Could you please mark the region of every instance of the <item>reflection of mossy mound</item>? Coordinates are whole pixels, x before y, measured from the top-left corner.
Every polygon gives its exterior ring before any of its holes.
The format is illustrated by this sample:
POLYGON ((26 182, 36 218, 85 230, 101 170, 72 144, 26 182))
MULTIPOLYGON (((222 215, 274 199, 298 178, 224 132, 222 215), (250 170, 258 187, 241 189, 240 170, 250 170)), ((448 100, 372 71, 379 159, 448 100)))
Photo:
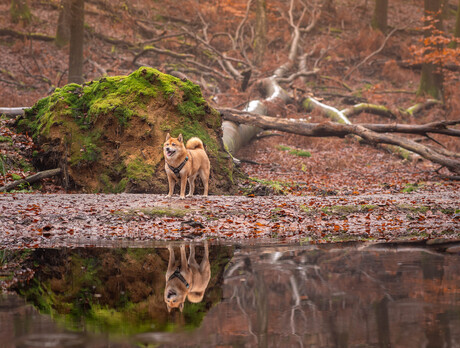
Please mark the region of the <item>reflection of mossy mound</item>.
POLYGON ((212 170, 210 186, 210 193, 227 193, 232 186, 232 165, 222 150, 221 137, 221 119, 219 113, 209 107, 197 85, 160 72, 154 69, 143 67, 128 76, 106 77, 80 85, 70 84, 56 90, 52 95, 38 101, 19 122, 21 128, 30 132, 43 151, 35 154, 35 164, 41 169, 56 167, 64 168, 72 182, 87 192, 140 192, 167 193, 167 187, 162 146, 167 132, 176 137, 181 132, 186 140, 193 136, 197 136, 203 140, 210 158, 212 170))
MULTIPOLYGON (((31 266, 35 270, 33 279, 18 284, 15 289, 43 313, 49 314, 68 329, 95 332, 101 331, 110 336, 130 335, 152 331, 171 331, 198 328, 210 308, 221 301, 222 293, 223 272, 233 254, 233 248, 225 246, 211 246, 209 257, 211 268, 211 278, 205 293, 204 299, 199 303, 185 303, 183 315, 184 321, 176 321, 173 313, 169 316, 164 299, 165 275, 168 265, 169 251, 165 248, 122 248, 118 249, 100 248, 52 249, 37 249, 24 256, 24 263, 31 266)), ((201 263, 204 253, 204 248, 196 246, 196 260, 201 263)))

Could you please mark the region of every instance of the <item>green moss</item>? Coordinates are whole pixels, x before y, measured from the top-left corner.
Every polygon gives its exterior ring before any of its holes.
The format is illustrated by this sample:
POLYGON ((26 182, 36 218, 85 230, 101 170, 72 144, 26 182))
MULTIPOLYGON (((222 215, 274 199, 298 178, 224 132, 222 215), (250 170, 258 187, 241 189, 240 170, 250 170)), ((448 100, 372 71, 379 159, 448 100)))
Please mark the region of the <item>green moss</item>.
POLYGON ((139 157, 136 157, 135 159, 129 162, 126 168, 126 176, 128 179, 143 180, 151 179, 154 174, 154 168, 146 162, 143 158, 139 157))
POLYGON ((405 193, 408 193, 413 192, 418 190, 418 189, 423 187, 423 184, 416 183, 412 184, 413 183, 406 183, 401 191, 405 193))
POLYGON ((250 187, 244 190, 243 194, 252 194, 256 186, 261 186, 259 185, 265 186, 271 189, 271 192, 272 190, 274 194, 280 194, 284 195, 289 193, 290 184, 284 182, 272 180, 267 180, 255 178, 251 177, 250 187))
POLYGON ((283 145, 280 145, 276 146, 276 148, 281 151, 287 151, 289 154, 301 157, 311 157, 311 153, 308 151, 300 149, 293 149, 287 146, 283 145))
POLYGON ((288 146, 284 145, 277 145, 276 148, 277 149, 281 151, 289 151, 292 149, 288 146))
POLYGON ((0 154, 0 174, 4 176, 5 176, 7 171, 7 167, 5 163, 6 159, 6 155, 0 154))
POLYGON ((121 126, 126 126, 133 115, 138 115, 140 110, 145 110, 145 103, 152 98, 156 98, 160 92, 166 99, 173 95, 178 97, 182 90, 182 101, 177 107, 182 114, 195 117, 204 115, 206 103, 201 94, 199 87, 189 81, 184 82, 170 75, 164 74, 155 69, 149 68, 141 68, 128 76, 104 77, 96 81, 92 81, 83 85, 71 84, 56 89, 51 96, 41 99, 30 109, 26 110, 26 118, 22 120, 20 124, 25 124, 30 129, 35 137, 41 134, 47 134, 54 123, 66 116, 72 117, 81 129, 90 129, 100 115, 114 114, 121 126))
MULTIPOLYGON (((146 107, 145 103, 151 99, 161 95, 167 100, 174 98, 180 101, 177 105, 177 109, 182 116, 190 121, 186 128, 192 130, 196 129, 194 121, 201 121, 207 111, 211 111, 203 97, 198 86, 189 81, 183 81, 170 75, 164 74, 155 69, 149 68, 141 68, 128 76, 104 77, 96 81, 92 81, 81 86, 77 84, 70 84, 56 90, 51 96, 41 99, 30 109, 26 110, 26 117, 21 120, 19 124, 31 130, 34 137, 43 134, 48 134, 50 129, 53 125, 64 121, 66 117, 71 117, 82 130, 90 129, 101 115, 113 114, 117 119, 120 125, 127 126, 133 115, 141 116, 140 113, 145 113, 146 107)), ((220 126, 220 118, 217 112, 211 112, 211 117, 205 121, 212 126, 220 126)))
POLYGON ((11 146, 13 143, 13 142, 11 138, 12 137, 4 136, 0 136, 0 143, 3 142, 8 142, 11 146))
POLYGON ((318 208, 313 208, 303 205, 300 206, 300 210, 308 214, 312 214, 322 212, 329 215, 347 215, 355 213, 363 212, 367 212, 375 209, 379 206, 367 204, 369 205, 343 205, 345 206, 338 205, 326 207, 318 208))
POLYGON ((36 169, 28 162, 24 159, 22 158, 20 159, 19 160, 19 165, 22 170, 26 172, 33 171, 36 169))
POLYGON ((100 149, 99 140, 101 135, 99 131, 89 133, 87 137, 79 136, 76 133, 75 140, 73 146, 75 149, 72 153, 70 161, 70 165, 73 166, 84 164, 88 164, 92 162, 96 162, 99 158, 100 154, 100 149))
POLYGON ((163 216, 181 218, 190 213, 198 211, 199 210, 189 208, 177 207, 166 205, 164 206, 157 206, 153 207, 139 208, 131 209, 127 211, 118 211, 114 212, 114 214, 126 217, 134 216, 140 213, 152 217, 165 217, 163 216))
POLYGON ((305 150, 294 149, 290 151, 289 150, 289 154, 298 156, 303 157, 311 157, 311 153, 310 152, 305 150))
POLYGON ((140 211, 146 215, 154 217, 157 216, 181 217, 183 217, 188 213, 190 212, 190 209, 186 209, 169 207, 155 207, 151 208, 144 208, 140 210, 140 211))
POLYGON ((103 185, 103 191, 106 193, 120 193, 124 192, 129 181, 129 179, 127 178, 123 178, 114 184, 111 178, 107 173, 104 173, 100 175, 99 179, 100 181, 103 185))
POLYGON ((421 213, 423 214, 427 212, 430 208, 429 206, 419 205, 400 204, 396 205, 396 206, 399 210, 412 212, 415 213, 421 213))
POLYGON ((218 160, 219 165, 222 171, 227 175, 229 179, 232 184, 235 184, 235 180, 233 174, 233 168, 230 167, 225 164, 223 160, 219 157, 218 160))
POLYGON ((13 174, 12 172, 11 176, 13 180, 19 180, 23 178, 19 175, 14 173, 13 174))
POLYGON ((25 299, 29 301, 33 301, 34 304, 38 309, 41 313, 48 314, 52 314, 52 305, 55 299, 52 293, 49 288, 46 284, 40 284, 38 280, 34 279, 30 283, 28 287, 20 288, 19 292, 25 299))
POLYGON ((448 208, 444 209, 440 209, 440 211, 444 214, 449 215, 458 214, 460 213, 460 209, 448 208))

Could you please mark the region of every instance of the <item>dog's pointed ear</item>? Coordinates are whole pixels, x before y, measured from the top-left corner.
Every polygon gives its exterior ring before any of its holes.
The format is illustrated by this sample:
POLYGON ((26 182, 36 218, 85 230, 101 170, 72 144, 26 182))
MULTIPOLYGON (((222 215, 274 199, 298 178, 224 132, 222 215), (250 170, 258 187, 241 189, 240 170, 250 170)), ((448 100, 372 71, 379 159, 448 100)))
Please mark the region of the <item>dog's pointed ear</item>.
POLYGON ((179 134, 178 139, 178 141, 182 143, 183 142, 183 138, 182 134, 179 134))
POLYGON ((169 131, 166 136, 166 141, 170 139, 170 136, 171 138, 169 131))
POLYGON ((184 303, 182 303, 184 302, 180 303, 179 307, 181 314, 182 312, 184 307, 184 303))

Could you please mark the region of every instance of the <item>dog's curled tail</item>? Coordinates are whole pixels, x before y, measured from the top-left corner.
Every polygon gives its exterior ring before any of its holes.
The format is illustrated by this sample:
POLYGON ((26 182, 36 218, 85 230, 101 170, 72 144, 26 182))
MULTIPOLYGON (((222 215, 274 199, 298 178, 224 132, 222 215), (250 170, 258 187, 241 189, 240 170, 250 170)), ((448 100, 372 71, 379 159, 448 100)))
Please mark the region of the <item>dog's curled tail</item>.
POLYGON ((186 146, 187 149, 203 149, 204 151, 204 146, 202 141, 197 137, 193 137, 187 141, 186 146))

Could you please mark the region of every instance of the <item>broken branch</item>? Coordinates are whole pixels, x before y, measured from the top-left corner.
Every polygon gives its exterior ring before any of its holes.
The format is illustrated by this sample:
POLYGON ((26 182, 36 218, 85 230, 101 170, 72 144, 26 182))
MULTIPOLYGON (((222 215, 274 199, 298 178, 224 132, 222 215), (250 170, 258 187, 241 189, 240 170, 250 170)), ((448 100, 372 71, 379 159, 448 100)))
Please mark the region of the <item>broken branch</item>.
POLYGON ((6 192, 26 182, 30 184, 43 179, 54 176, 61 173, 61 168, 58 168, 49 170, 39 172, 24 179, 17 180, 4 186, 0 187, 0 192, 6 192))

